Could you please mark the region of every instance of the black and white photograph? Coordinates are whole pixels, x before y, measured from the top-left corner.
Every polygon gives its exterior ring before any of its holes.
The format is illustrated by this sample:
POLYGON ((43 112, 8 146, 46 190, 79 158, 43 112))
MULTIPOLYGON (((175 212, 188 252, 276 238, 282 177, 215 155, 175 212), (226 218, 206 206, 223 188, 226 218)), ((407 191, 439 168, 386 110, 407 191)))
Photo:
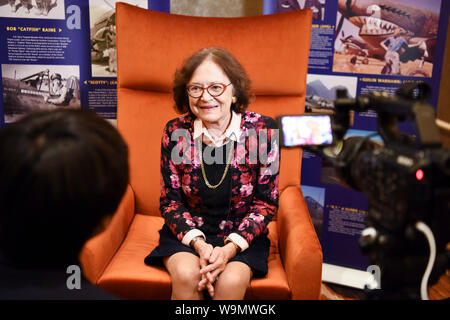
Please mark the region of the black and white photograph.
POLYGON ((285 12, 294 10, 307 9, 312 10, 313 14, 313 21, 323 21, 325 16, 326 0, 276 0, 276 8, 277 12, 285 12))
POLYGON ((64 0, 0 0, 0 17, 19 18, 46 19, 65 19, 65 5, 64 0))
POLYGON ((3 64, 2 69, 4 115, 4 123, 11 123, 16 121, 23 116, 33 111, 50 110, 60 108, 81 109, 79 74, 79 66, 75 65, 25 65, 3 64))
MULTIPOLYGON (((120 1, 118 0, 89 0, 90 31, 92 77, 117 77, 116 47, 116 40, 115 7, 115 3, 120 1)), ((147 0, 123 0, 122 2, 128 3, 146 9, 148 8, 148 4, 147 0)))

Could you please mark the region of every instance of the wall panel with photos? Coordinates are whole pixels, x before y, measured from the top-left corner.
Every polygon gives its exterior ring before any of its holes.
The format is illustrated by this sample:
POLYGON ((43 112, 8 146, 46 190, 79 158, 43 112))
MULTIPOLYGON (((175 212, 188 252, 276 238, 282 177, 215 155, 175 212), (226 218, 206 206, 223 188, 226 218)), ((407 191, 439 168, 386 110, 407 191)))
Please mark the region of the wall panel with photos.
MULTIPOLYGON (((437 107, 449 12, 450 2, 445 0, 295 0, 264 0, 264 15, 305 8, 313 10, 312 35, 309 58, 306 99, 306 112, 333 113, 337 89, 345 88, 351 98, 374 91, 385 91, 392 95, 403 84, 413 82, 425 82, 431 86, 432 94, 428 102, 436 109, 437 107)), ((346 270, 365 271, 369 264, 367 256, 363 255, 358 246, 358 240, 365 225, 365 220, 368 214, 368 201, 366 195, 344 186, 334 170, 332 163, 304 150, 302 162, 301 187, 308 205, 311 217, 322 245, 325 265, 323 275, 324 279, 343 284, 350 284, 345 275, 346 270)), ((366 136, 377 131, 377 113, 370 110, 366 112, 355 113, 352 126, 344 139, 354 136, 366 136)), ((414 127, 407 123, 401 123, 400 129, 409 134, 415 134, 414 127)), ((364 284, 360 283, 350 285, 360 287, 364 284)), ((379 137, 375 138, 381 145, 382 141, 379 137)))
MULTIPOLYGON (((0 72, 1 76, 0 87, 1 96, 0 103, 0 126, 13 122, 22 116, 36 110, 49 110, 59 108, 91 108, 106 119, 116 119, 116 78, 117 74, 115 48, 115 4, 117 0, 3 0, 0 3, 0 72)), ((170 12, 170 0, 165 0, 120 0, 143 8, 166 12, 170 12)))

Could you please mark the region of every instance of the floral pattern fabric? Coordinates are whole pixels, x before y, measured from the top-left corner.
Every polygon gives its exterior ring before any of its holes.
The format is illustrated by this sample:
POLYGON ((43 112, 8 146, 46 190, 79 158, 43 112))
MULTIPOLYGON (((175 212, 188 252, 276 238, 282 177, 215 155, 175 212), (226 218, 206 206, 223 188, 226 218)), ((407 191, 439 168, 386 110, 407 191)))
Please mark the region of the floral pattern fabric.
POLYGON ((186 233, 193 229, 200 229, 211 220, 217 224, 217 235, 224 237, 233 232, 239 234, 250 244, 254 238, 262 234, 267 234, 267 225, 274 217, 278 208, 278 196, 279 164, 280 158, 277 126, 273 119, 247 110, 242 115, 240 128, 242 133, 238 139, 229 170, 231 177, 231 194, 229 212, 221 219, 209 217, 199 191, 204 183, 197 145, 193 138, 193 124, 194 118, 190 115, 181 116, 168 122, 163 133, 161 147, 161 186, 160 207, 161 213, 167 225, 180 242, 186 233))

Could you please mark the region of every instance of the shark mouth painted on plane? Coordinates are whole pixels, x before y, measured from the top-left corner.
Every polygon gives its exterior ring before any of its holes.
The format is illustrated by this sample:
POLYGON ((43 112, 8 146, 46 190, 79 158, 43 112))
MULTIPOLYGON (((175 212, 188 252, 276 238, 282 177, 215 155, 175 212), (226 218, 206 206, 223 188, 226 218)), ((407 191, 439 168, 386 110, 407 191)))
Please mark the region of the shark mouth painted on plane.
POLYGON ((349 21, 360 28, 359 35, 362 36, 388 36, 393 35, 396 28, 400 28, 402 36, 412 36, 413 34, 412 32, 408 31, 392 22, 386 21, 382 19, 374 17, 362 16, 354 16, 349 18, 349 21))

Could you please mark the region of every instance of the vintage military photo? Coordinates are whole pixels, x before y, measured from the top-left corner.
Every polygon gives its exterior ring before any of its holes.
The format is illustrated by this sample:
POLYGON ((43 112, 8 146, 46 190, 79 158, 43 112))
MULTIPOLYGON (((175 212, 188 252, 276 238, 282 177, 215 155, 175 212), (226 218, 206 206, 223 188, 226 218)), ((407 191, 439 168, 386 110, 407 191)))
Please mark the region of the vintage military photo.
POLYGON ((348 2, 344 0, 339 0, 336 26, 336 34, 333 67, 333 72, 343 72, 373 74, 391 76, 432 77, 433 66, 440 12, 441 0, 424 1, 420 0, 391 0, 388 4, 381 0, 366 0, 355 2, 348 2))
POLYGON ((0 0, 0 17, 19 18, 46 19, 65 19, 65 4, 64 0, 0 0))
MULTIPOLYGON (((118 0, 89 0, 90 31, 91 58, 92 74, 93 77, 117 77, 116 47, 115 3, 120 1, 118 0)), ((128 3, 146 9, 148 8, 148 2, 145 0, 125 0, 120 2, 128 3)))
POLYGON ((24 65, 4 64, 1 66, 2 72, 4 115, 4 119, 5 123, 10 123, 31 112, 42 110, 50 110, 60 108, 66 108, 77 109, 81 108, 79 74, 79 66, 61 65, 24 65))

